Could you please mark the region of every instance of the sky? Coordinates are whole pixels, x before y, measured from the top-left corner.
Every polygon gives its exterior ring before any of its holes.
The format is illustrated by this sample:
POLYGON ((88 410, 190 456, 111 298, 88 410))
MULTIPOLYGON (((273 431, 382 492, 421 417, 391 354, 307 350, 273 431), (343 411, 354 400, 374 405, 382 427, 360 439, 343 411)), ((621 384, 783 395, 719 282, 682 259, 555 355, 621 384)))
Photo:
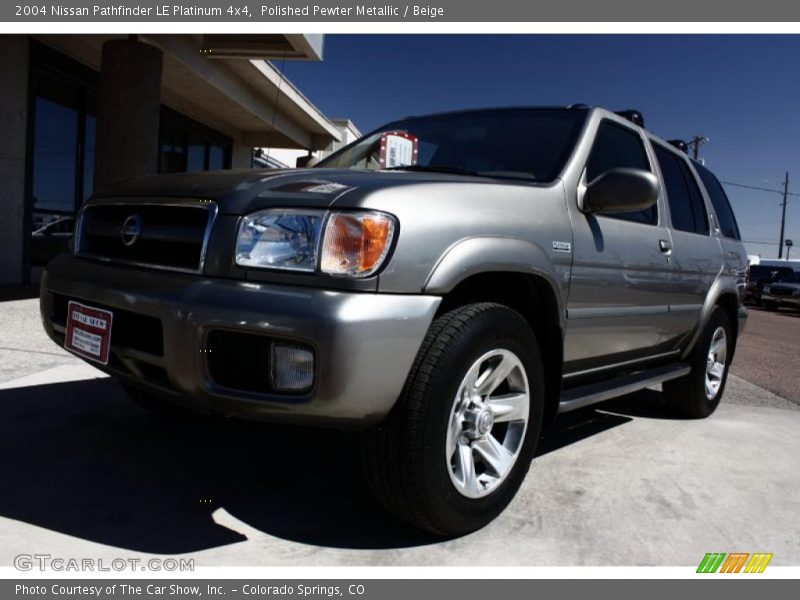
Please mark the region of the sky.
MULTIPOLYGON (((581 103, 619 110, 633 107, 643 113, 647 128, 665 139, 688 139, 698 133, 710 139, 700 150, 707 166, 723 181, 764 188, 782 189, 785 173, 789 171, 789 199, 787 209, 786 237, 799 243, 794 256, 800 257, 800 36, 619 35, 327 35, 322 62, 277 61, 276 65, 326 116, 350 118, 363 133, 402 116, 455 109, 513 105, 562 105, 581 103)), ((725 184, 750 254, 776 258, 782 195, 725 184)))

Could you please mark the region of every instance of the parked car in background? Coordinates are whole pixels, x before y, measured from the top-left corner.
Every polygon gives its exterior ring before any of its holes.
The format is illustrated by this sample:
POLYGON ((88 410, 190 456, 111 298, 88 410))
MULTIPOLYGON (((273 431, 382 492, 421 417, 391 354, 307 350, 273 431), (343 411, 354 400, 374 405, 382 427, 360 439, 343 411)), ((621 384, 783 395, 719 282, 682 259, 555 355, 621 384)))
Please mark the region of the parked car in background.
POLYGON ((789 266, 771 266, 768 264, 756 264, 749 267, 747 271, 744 301, 749 304, 760 306, 762 302, 762 292, 765 285, 775 282, 783 278, 791 275, 795 271, 789 266))
POLYGON ((773 283, 765 285, 761 295, 763 306, 769 310, 776 310, 780 307, 800 308, 800 272, 794 272, 773 283))
POLYGON ((32 234, 31 259, 33 266, 44 266, 61 254, 69 251, 69 243, 74 234, 74 217, 61 217, 36 229, 32 234))

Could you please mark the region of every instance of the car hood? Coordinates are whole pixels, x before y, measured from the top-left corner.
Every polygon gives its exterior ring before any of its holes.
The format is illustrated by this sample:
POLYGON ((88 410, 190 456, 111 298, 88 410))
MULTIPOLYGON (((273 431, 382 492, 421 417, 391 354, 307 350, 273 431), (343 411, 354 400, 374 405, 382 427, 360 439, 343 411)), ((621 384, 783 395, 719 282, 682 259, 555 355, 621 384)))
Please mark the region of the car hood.
POLYGON ((518 185, 518 182, 479 177, 447 174, 396 171, 382 172, 316 168, 311 169, 261 170, 231 170, 163 175, 134 180, 100 190, 93 196, 92 201, 115 198, 122 199, 157 198, 161 199, 190 198, 214 200, 222 214, 240 215, 268 207, 291 207, 328 208, 339 198, 357 191, 360 197, 374 190, 425 183, 468 183, 502 185, 518 185))

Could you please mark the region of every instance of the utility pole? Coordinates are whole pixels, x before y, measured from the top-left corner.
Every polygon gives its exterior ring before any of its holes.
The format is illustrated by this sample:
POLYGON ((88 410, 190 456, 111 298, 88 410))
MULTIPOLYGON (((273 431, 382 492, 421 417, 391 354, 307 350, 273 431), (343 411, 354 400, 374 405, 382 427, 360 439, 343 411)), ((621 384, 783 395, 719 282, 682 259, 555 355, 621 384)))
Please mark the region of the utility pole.
POLYGON ((788 192, 788 185, 789 183, 788 172, 786 172, 785 176, 783 197, 782 208, 782 213, 780 233, 779 244, 779 254, 778 258, 781 259, 784 243, 785 224, 786 216, 786 212, 788 192))
POLYGON ((694 160, 698 160, 699 152, 699 146, 706 143, 710 141, 706 136, 700 135, 695 135, 691 140, 687 142, 688 146, 692 147, 692 152, 694 160))

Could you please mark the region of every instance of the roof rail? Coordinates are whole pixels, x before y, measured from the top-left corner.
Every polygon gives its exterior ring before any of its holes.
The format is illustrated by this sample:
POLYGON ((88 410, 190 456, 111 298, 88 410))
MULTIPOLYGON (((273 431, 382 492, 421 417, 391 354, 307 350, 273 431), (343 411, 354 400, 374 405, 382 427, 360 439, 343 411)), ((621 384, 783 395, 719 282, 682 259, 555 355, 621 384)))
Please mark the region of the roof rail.
POLYGON ((642 113, 637 110, 627 109, 628 110, 615 111, 615 114, 626 119, 636 125, 645 128, 645 122, 642 113))

